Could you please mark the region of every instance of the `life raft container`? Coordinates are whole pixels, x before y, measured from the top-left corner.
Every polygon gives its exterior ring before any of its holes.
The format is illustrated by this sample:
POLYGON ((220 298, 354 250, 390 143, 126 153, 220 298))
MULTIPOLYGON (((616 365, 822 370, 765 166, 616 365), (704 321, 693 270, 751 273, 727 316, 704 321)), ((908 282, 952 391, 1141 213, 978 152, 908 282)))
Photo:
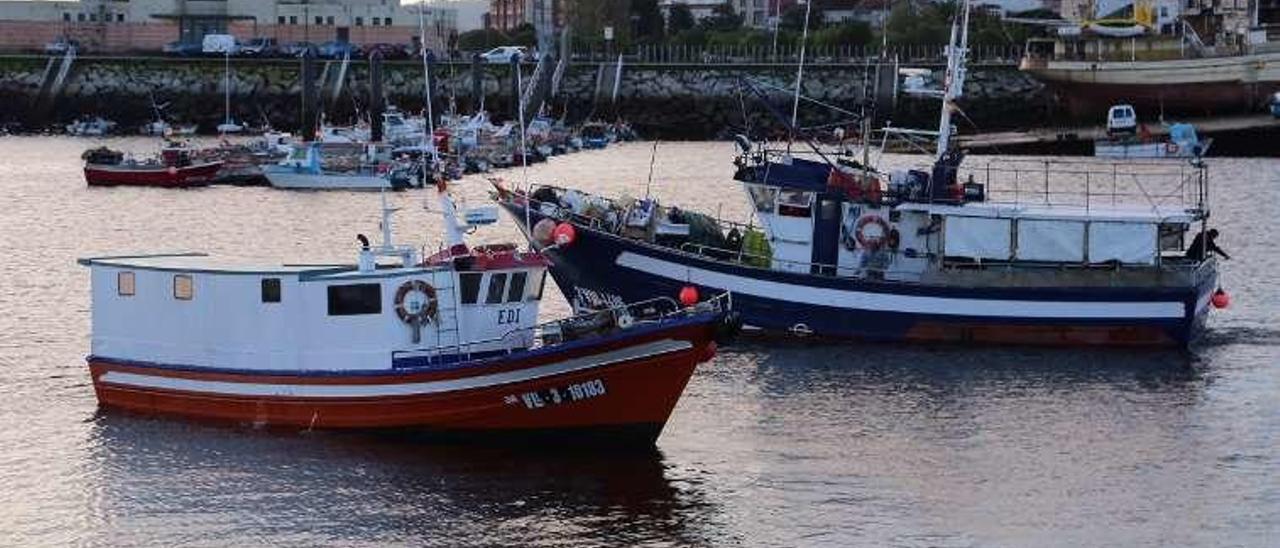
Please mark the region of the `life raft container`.
POLYGON ((409 324, 428 322, 435 318, 438 310, 437 294, 434 287, 422 280, 411 280, 401 285, 397 290, 394 301, 396 313, 403 322, 409 324), (410 299, 410 295, 421 294, 420 298, 410 299))

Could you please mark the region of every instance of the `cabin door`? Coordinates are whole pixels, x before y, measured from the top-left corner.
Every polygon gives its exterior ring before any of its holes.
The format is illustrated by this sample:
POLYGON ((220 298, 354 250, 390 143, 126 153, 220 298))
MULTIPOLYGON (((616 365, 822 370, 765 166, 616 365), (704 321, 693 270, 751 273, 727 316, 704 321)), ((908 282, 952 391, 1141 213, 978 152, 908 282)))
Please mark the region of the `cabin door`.
POLYGON ((834 275, 838 257, 839 238, 841 217, 841 209, 839 201, 830 199, 820 199, 816 209, 813 238, 811 274, 834 275))

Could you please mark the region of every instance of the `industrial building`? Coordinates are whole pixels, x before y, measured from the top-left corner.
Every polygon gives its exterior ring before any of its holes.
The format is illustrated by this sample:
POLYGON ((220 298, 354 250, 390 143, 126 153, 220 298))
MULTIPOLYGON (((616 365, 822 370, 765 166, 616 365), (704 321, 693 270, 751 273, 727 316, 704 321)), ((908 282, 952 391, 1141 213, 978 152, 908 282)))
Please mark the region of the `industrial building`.
POLYGON ((276 38, 281 43, 303 41, 316 43, 334 40, 359 44, 382 43, 410 44, 419 40, 419 9, 425 24, 425 41, 428 47, 443 48, 457 31, 457 13, 455 9, 427 4, 403 4, 398 0, 110 0, 42 1, 0 0, 0 49, 11 51, 38 49, 60 37, 76 40, 87 51, 105 53, 159 50, 166 43, 174 41, 198 42, 207 34, 231 34, 242 40, 258 37, 276 38))

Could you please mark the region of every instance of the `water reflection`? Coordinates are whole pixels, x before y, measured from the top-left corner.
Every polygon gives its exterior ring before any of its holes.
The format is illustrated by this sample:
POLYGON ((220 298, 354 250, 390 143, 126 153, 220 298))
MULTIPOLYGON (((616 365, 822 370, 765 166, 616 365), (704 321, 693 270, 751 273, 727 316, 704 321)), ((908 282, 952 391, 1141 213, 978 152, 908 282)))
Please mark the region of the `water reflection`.
POLYGON ((166 543, 207 542, 216 533, 219 544, 257 544, 267 539, 282 539, 289 543, 506 544, 541 546, 566 544, 710 544, 715 537, 716 506, 708 502, 696 483, 669 478, 668 463, 660 451, 617 453, 543 451, 538 448, 427 444, 398 437, 313 432, 291 434, 189 424, 102 411, 95 419, 91 433, 100 476, 96 480, 96 513, 111 517, 94 534, 102 541, 166 539, 166 543))

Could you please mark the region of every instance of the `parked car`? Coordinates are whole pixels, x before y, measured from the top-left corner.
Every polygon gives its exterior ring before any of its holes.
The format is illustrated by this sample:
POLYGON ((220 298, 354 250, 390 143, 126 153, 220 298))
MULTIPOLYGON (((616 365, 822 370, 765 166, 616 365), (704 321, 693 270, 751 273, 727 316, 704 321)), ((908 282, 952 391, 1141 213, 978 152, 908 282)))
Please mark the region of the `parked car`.
POLYGON ((378 43, 367 47, 367 55, 371 56, 375 53, 381 54, 382 58, 390 60, 402 59, 406 59, 413 56, 412 46, 401 45, 397 44, 378 43))
POLYGON ((531 59, 526 49, 521 46, 501 46, 484 53, 480 56, 482 60, 488 63, 510 63, 512 59, 517 57, 523 60, 527 60, 531 59))
POLYGON ((229 55, 236 55, 239 50, 239 46, 234 36, 227 34, 207 34, 203 37, 202 46, 202 51, 204 54, 229 55))
POLYGON ((64 54, 70 49, 74 49, 78 52, 82 51, 81 47, 78 41, 63 36, 56 39, 52 42, 45 45, 44 51, 48 54, 60 55, 64 54))
POLYGON ((168 42, 163 46, 162 51, 165 55, 184 57, 200 55, 203 51, 203 44, 197 43, 180 41, 168 42))
POLYGON ((243 56, 256 57, 273 57, 279 54, 280 49, 275 38, 257 37, 239 46, 239 54, 243 56))
POLYGON ((316 45, 309 42, 294 42, 284 45, 281 49, 281 55, 289 57, 299 57, 308 52, 315 57, 317 53, 317 49, 316 45))
POLYGON ((359 47, 348 42, 330 41, 322 44, 318 47, 317 52, 319 57, 329 59, 340 59, 347 56, 354 58, 358 58, 361 54, 359 47))

